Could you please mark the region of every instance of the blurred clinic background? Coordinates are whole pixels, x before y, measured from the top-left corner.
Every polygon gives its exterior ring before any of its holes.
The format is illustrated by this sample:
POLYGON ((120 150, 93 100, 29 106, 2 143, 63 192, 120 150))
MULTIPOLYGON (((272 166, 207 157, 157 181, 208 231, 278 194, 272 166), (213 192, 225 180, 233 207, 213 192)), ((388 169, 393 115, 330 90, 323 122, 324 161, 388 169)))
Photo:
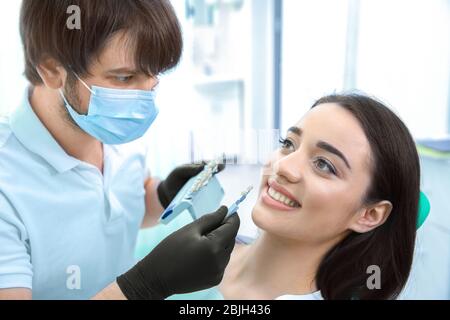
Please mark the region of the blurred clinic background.
MULTIPOLYGON (((230 164, 220 178, 226 192, 225 204, 232 201, 249 184, 259 185, 261 164, 276 145, 270 138, 282 134, 306 112, 317 98, 329 93, 356 89, 378 97, 396 111, 405 122, 417 140, 422 162, 422 189, 431 200, 431 215, 419 232, 415 261, 409 284, 402 298, 421 299, 450 299, 450 111, 450 0, 172 0, 183 27, 185 48, 182 62, 177 69, 163 76, 157 98, 162 113, 147 137, 151 152, 150 163, 154 175, 164 177, 174 166, 199 159, 209 159, 225 153, 230 164)), ((0 38, 2 42, 0 53, 0 114, 7 114, 18 105, 27 84, 23 76, 23 57, 18 28, 20 0, 0 1, 0 38)), ((255 191, 241 210, 243 236, 255 237, 258 231, 251 221, 251 209, 256 196, 255 191)), ((145 241, 169 233, 162 226, 142 236, 145 241)))

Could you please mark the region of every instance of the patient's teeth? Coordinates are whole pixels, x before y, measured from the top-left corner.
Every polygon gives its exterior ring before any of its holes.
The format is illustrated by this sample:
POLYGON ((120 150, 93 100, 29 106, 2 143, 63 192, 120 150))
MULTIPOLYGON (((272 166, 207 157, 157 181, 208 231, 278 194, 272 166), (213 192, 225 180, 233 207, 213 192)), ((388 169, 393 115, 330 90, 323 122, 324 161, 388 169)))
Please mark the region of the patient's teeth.
POLYGON ((284 204, 291 207, 299 207, 296 201, 294 201, 288 198, 282 194, 273 189, 274 188, 269 187, 268 190, 268 192, 269 196, 275 200, 284 204))
POLYGON ((271 193, 275 198, 276 193, 277 193, 274 189, 270 188, 271 193))

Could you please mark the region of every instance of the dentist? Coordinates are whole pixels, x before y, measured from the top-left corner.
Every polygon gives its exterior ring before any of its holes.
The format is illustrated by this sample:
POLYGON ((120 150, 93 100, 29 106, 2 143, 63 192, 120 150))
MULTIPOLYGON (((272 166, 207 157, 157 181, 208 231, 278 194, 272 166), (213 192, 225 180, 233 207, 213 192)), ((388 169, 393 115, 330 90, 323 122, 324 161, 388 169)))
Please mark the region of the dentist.
POLYGON ((143 260, 135 264, 133 253, 139 229, 151 225, 187 181, 202 170, 203 165, 188 165, 177 168, 162 182, 150 177, 145 165, 147 155, 141 138, 159 114, 154 99, 158 75, 175 67, 179 62, 182 50, 182 38, 179 24, 169 0, 24 0, 21 9, 20 27, 25 57, 25 74, 30 84, 19 107, 6 119, 0 119, 0 299, 164 299, 173 294, 193 292, 219 284, 231 254, 239 225, 238 215, 224 221, 227 209, 223 207, 176 232, 164 240, 143 260), (80 11, 80 28, 70 28, 67 10, 75 5, 80 11))

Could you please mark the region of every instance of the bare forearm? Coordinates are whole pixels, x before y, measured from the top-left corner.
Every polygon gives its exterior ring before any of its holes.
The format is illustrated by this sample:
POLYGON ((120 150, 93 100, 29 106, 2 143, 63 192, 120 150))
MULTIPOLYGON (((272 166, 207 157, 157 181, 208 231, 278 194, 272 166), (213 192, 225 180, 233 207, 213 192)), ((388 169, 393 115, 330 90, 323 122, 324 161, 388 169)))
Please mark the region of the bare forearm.
POLYGON ((159 200, 157 192, 157 188, 161 180, 154 178, 149 178, 145 184, 146 195, 145 196, 145 203, 146 211, 143 222, 141 228, 149 228, 155 226, 158 222, 159 218, 164 210, 159 200))
POLYGON ((127 299, 124 295, 120 289, 120 288, 116 282, 114 282, 106 288, 104 289, 92 298, 91 300, 127 300, 127 299))
POLYGON ((10 289, 0 289, 0 300, 31 300, 32 298, 32 292, 30 289, 20 288, 14 288, 10 289))

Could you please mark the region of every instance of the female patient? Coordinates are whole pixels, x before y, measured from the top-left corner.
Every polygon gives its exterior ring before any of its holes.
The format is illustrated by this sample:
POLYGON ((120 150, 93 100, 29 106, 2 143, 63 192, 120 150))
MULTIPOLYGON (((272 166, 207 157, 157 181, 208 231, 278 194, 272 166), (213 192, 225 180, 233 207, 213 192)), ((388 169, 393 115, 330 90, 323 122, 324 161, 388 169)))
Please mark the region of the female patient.
POLYGON ((282 296, 291 295, 300 299, 306 295, 327 299, 392 299, 397 297, 408 279, 413 257, 419 197, 420 169, 418 155, 412 138, 408 130, 398 117, 381 103, 363 95, 332 95, 320 99, 299 123, 290 129, 274 159, 265 167, 258 199, 252 213, 253 222, 262 230, 260 237, 251 245, 236 247, 219 288, 225 299, 275 299, 282 296), (380 271, 380 286, 374 289, 370 277, 376 269, 380 271))

